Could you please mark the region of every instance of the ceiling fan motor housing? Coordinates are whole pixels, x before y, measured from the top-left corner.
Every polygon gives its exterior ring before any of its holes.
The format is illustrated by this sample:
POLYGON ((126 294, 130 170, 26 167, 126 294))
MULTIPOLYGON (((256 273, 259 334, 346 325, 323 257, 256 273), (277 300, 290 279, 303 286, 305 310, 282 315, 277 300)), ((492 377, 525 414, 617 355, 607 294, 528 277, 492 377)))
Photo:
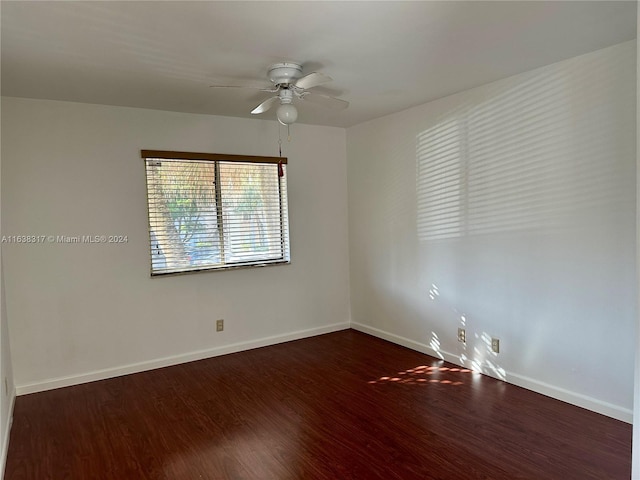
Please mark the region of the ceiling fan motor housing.
POLYGON ((302 65, 295 63, 278 63, 270 66, 268 73, 268 77, 272 83, 276 85, 281 84, 287 85, 292 83, 302 76, 302 65))
POLYGON ((278 92, 278 96, 281 104, 289 104, 293 103, 293 93, 291 89, 287 88, 283 88, 278 92))

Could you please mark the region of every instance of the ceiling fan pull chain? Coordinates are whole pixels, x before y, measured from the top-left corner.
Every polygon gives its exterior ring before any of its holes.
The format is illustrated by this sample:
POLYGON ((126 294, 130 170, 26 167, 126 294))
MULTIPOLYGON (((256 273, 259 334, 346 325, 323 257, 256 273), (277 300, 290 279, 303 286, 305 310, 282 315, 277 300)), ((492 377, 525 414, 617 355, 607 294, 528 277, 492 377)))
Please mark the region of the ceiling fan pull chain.
POLYGON ((282 148, 281 131, 281 127, 279 123, 278 124, 278 132, 279 140, 278 138, 279 152, 279 156, 282 157, 282 148))
POLYGON ((290 126, 291 125, 287 124, 287 128, 288 142, 292 141, 291 140, 290 130, 290 126))

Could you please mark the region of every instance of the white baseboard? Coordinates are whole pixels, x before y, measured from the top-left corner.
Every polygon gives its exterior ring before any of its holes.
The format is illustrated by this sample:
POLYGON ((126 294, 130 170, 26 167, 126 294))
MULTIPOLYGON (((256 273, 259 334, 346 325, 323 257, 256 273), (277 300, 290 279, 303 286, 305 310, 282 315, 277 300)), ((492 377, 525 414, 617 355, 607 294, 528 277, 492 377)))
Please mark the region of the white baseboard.
MULTIPOLYGON (((521 387, 565 402, 583 408, 629 423, 633 423, 633 411, 629 409, 574 392, 521 375, 505 371, 504 378, 498 378, 507 382, 521 387)), ((351 328, 391 342, 444 360, 460 366, 470 367, 469 362, 465 363, 458 356, 442 350, 435 350, 428 345, 373 327, 355 322, 351 322, 351 328)), ((496 378, 491 372, 481 372, 484 374, 496 378)))
POLYGON ((13 421, 13 414, 16 395, 15 387, 10 396, 10 403, 8 413, 8 420, 5 428, 3 440, 2 445, 2 449, 0 455, 0 479, 3 479, 5 470, 9 444, 10 434, 11 428, 13 421))
POLYGON ((22 395, 39 392, 121 376, 208 358, 276 344, 337 331, 348 329, 350 323, 344 322, 285 334, 266 337, 260 339, 221 346, 210 349, 196 351, 112 368, 98 370, 80 374, 48 379, 32 383, 16 385, 15 391, 17 395, 22 395))

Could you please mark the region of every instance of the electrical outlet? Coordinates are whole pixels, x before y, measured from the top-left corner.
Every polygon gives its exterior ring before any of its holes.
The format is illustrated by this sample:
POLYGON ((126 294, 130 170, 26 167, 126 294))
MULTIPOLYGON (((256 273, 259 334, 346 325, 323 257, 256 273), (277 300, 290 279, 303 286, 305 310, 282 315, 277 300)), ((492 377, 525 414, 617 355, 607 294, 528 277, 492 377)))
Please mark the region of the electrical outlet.
POLYGON ((466 343, 466 330, 463 328, 458 328, 458 341, 464 343, 466 343))
POLYGON ((224 320, 222 319, 218 319, 216 322, 216 332, 220 332, 224 330, 224 320))
POLYGON ((499 353, 500 351, 500 343, 499 339, 495 338, 492 338, 491 341, 491 347, 493 352, 495 353, 499 353))

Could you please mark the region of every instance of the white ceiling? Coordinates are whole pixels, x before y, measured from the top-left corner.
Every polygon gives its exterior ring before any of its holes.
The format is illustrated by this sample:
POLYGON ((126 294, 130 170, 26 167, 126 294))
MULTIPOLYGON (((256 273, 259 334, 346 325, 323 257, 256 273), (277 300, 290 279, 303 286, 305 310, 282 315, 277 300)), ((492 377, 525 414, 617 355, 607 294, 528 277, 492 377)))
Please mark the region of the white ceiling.
MULTIPOLYGON (((207 88, 211 84, 234 84, 267 86, 266 68, 274 62, 287 60, 303 62, 305 73, 317 70, 335 78, 327 87, 319 87, 314 91, 338 96, 352 103, 347 110, 335 112, 309 103, 300 106, 299 122, 346 127, 491 81, 635 38, 636 32, 636 1, 468 2, 210 2, 154 1, 132 2, 48 2, 2 1, 0 5, 1 25, 1 95, 138 107, 175 111, 243 117, 270 94, 253 90, 207 88)), ((273 109, 259 117, 274 119, 273 109)))

